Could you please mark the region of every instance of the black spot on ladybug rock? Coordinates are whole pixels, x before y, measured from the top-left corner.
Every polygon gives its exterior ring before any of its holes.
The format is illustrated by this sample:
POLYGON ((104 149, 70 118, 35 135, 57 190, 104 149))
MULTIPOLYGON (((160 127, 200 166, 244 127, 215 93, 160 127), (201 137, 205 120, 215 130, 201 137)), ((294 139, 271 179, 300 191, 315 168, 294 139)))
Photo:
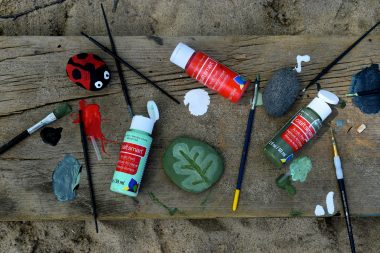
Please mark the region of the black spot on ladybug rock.
POLYGON ((99 60, 97 61, 102 61, 102 60, 99 56, 95 55, 93 55, 94 59, 99 60))
POLYGON ((81 53, 76 56, 80 59, 85 59, 89 56, 88 55, 87 53, 81 53))
POLYGON ((81 77, 81 73, 78 69, 74 69, 72 73, 72 74, 75 80, 76 79, 80 79, 81 77))

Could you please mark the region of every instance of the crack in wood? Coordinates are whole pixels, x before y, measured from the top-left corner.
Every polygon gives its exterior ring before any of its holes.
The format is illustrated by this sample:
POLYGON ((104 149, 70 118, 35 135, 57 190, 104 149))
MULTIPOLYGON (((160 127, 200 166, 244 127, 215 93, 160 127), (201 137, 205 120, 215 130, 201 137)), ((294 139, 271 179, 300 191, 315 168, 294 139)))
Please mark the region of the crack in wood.
POLYGON ((35 53, 34 54, 22 55, 14 57, 5 58, 0 60, 0 62, 3 62, 8 60, 12 60, 25 57, 30 57, 43 55, 52 54, 58 53, 61 51, 51 51, 51 52, 35 53))
POLYGON ((34 110, 45 106, 52 105, 60 103, 67 102, 76 101, 82 99, 86 99, 98 97, 104 97, 116 94, 118 94, 121 92, 112 92, 114 93, 101 94, 86 96, 69 99, 65 99, 60 101, 51 102, 40 105, 22 110, 11 112, 5 114, 1 114, 0 112, 0 119, 4 117, 15 115, 18 115, 30 110, 34 110))
POLYGON ((11 19, 14 21, 18 18, 20 17, 28 14, 38 10, 41 9, 43 9, 54 5, 61 4, 67 0, 57 0, 50 3, 48 3, 41 5, 34 6, 34 8, 29 9, 19 13, 7 15, 0 16, 0 19, 11 19))

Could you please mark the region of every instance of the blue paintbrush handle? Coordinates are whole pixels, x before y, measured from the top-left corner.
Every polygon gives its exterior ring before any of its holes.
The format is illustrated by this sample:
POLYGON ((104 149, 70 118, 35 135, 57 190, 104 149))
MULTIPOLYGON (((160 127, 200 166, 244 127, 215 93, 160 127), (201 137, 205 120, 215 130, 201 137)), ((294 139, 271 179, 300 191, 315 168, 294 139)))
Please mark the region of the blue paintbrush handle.
POLYGON ((236 189, 241 189, 241 186, 243 178, 247 156, 249 146, 251 137, 252 128, 254 117, 255 109, 251 110, 250 111, 245 135, 245 139, 242 154, 240 164, 239 172, 236 189))

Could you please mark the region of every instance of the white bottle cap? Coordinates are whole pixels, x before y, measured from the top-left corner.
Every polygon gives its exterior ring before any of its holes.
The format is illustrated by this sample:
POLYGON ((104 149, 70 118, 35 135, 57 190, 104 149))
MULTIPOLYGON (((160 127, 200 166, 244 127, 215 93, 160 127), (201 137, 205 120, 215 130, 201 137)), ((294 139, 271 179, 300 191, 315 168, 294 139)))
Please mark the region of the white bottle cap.
POLYGON ((192 55, 194 54, 195 50, 187 46, 187 45, 183 43, 179 43, 176 47, 171 55, 170 60, 170 61, 183 69, 185 69, 186 66, 192 55))
POLYGON ((334 104, 334 105, 338 104, 339 100, 339 98, 334 94, 326 90, 320 90, 318 93, 318 97, 315 98, 306 106, 316 112, 321 118, 323 122, 329 115, 330 115, 332 111, 329 105, 330 104, 334 104))
POLYGON ((132 118, 132 122, 130 128, 131 129, 139 130, 145 132, 152 134, 153 128, 154 128, 155 120, 139 115, 137 115, 132 118))
POLYGON ((143 131, 152 134, 155 122, 159 119, 159 113, 158 108, 154 101, 148 101, 147 106, 148 113, 150 117, 150 118, 142 116, 143 115, 137 115, 132 118, 130 129, 133 129, 143 131))
POLYGON ((336 105, 339 103, 339 98, 333 93, 326 90, 322 90, 322 88, 318 93, 318 95, 317 96, 325 101, 326 103, 336 105))

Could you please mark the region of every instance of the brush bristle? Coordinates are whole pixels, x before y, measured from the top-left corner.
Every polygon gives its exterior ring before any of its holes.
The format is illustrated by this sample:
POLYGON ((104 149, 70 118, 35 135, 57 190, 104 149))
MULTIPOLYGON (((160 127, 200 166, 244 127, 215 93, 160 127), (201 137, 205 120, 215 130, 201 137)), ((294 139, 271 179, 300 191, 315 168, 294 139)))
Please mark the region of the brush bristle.
POLYGON ((72 112, 72 109, 70 105, 66 102, 62 104, 57 107, 53 112, 57 119, 59 119, 72 112))

